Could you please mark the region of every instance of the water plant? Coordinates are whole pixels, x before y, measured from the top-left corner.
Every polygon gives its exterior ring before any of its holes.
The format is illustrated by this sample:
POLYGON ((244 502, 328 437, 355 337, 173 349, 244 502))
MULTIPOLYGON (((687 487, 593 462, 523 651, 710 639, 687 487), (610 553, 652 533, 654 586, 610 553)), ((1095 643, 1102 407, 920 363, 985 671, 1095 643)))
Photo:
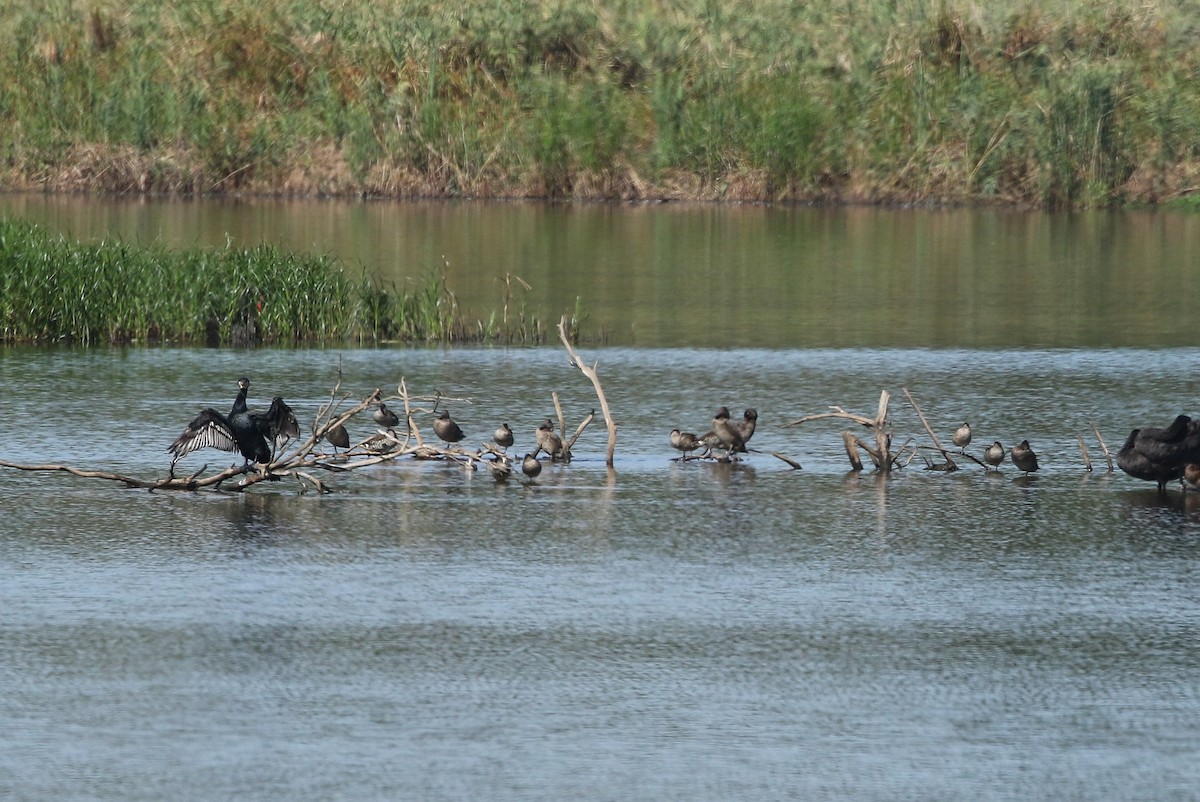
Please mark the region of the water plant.
POLYGON ((78 243, 25 223, 0 220, 0 342, 144 343, 161 342, 249 345, 261 343, 406 341, 411 342, 482 340, 494 342, 531 342, 524 319, 486 328, 467 319, 441 274, 432 271, 417 287, 385 287, 362 273, 355 275, 331 257, 289 253, 271 245, 237 248, 171 250, 110 240, 94 244, 78 243))

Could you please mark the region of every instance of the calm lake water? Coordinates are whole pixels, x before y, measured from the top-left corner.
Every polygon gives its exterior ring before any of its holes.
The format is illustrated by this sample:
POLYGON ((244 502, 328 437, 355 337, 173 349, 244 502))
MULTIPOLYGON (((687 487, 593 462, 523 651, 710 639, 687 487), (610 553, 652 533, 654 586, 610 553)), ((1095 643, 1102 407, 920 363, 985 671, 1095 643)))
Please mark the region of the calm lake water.
MULTIPOLYGON (((521 274, 547 304, 581 295, 609 342, 580 348, 598 367, 620 428, 614 472, 604 468, 604 427, 587 430, 570 465, 548 467, 530 488, 437 463, 407 461, 328 478, 337 492, 318 498, 284 482, 239 493, 145 493, 86 479, 2 470, 0 488, 0 796, 6 799, 837 800, 1195 800, 1200 792, 1200 494, 1158 496, 1152 486, 1107 471, 1091 423, 1115 450, 1132 427, 1193 411, 1200 350, 1189 337, 1198 236, 1192 218, 1133 214, 1063 218, 980 212, 353 204, 113 204, 18 197, 18 212, 80 234, 211 242, 221 224, 186 224, 186 217, 227 220, 231 237, 304 241, 378 268, 446 258, 492 271, 451 279, 465 304, 494 305, 496 271, 521 274), (907 386, 941 438, 968 419, 977 432, 969 451, 1028 438, 1041 455, 1040 472, 923 471, 921 458, 889 478, 848 473, 837 421, 782 425, 835 404, 869 415, 888 388, 897 442, 928 439, 900 391, 907 386), (675 425, 701 432, 720 404, 760 410, 757 450, 737 466, 673 462, 666 434, 675 425), (1083 435, 1096 470, 1084 471, 1078 436, 1083 435), (792 471, 773 450, 804 465, 792 471)), ((556 346, 522 349, 0 349, 7 416, 0 460, 65 463, 153 477, 167 471, 166 447, 200 406, 229 404, 241 374, 252 377, 252 407, 283 394, 306 426, 341 370, 347 392, 443 391, 472 443, 508 421, 523 454, 557 391, 572 422, 597 405, 591 387, 556 346)), ((225 453, 191 454, 183 469, 228 464, 225 453)))
POLYGON ((651 347, 1160 347, 1197 345, 1193 322, 1200 300, 1200 215, 1160 212, 1104 212, 1056 215, 998 210, 797 209, 754 206, 659 205, 631 206, 510 203, 347 203, 272 201, 97 201, 74 197, 0 194, 0 214, 23 217, 80 238, 112 237, 173 246, 275 243, 292 250, 335 254, 352 270, 363 269, 397 286, 421 286, 431 273, 443 274, 465 313, 478 320, 503 313, 507 275, 510 314, 523 305, 550 326, 580 303, 587 317, 584 334, 612 345, 651 347))

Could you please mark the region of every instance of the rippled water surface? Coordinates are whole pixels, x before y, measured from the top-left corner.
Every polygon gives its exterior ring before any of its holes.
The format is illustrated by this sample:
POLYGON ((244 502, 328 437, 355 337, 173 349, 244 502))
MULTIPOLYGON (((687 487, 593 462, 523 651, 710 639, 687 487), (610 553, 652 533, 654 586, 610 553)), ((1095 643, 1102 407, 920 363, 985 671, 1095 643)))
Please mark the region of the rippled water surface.
MULTIPOLYGON (((76 477, 7 471, 0 474, 0 726, 0 795, 7 799, 838 800, 1189 800, 1200 786, 1200 496, 1158 498, 1152 487, 1106 470, 1092 422, 1115 449, 1130 427, 1192 409, 1197 349, 864 349, 714 350, 591 348, 620 425, 615 471, 605 470, 603 427, 587 430, 572 465, 549 467, 530 488, 437 463, 407 461, 328 478, 337 492, 317 498, 285 483, 234 493, 149 493, 76 477), (968 418, 979 442, 1030 440, 1042 456, 1039 474, 986 473, 969 461, 954 475, 923 471, 921 458, 889 479, 848 473, 837 422, 781 425, 834 404, 873 414, 881 389, 892 389, 896 440, 927 439, 900 388, 908 387, 941 437, 968 418), (737 466, 674 462, 665 435, 673 425, 700 430, 718 405, 759 408, 758 450, 737 466), (1085 472, 1076 435, 1083 435, 1096 470, 1085 472), (777 450, 802 464, 797 472, 770 454, 777 450)), ((252 406, 282 393, 306 425, 330 389, 340 359, 346 390, 441 389, 472 443, 509 421, 525 450, 557 390, 572 421, 596 405, 591 388, 556 347, 533 349, 275 351, 6 349, 0 355, 7 416, 0 458, 162 475, 167 445, 201 405, 227 405, 241 373, 253 377, 252 406)), ((211 451, 184 460, 192 470, 229 459, 211 451)))

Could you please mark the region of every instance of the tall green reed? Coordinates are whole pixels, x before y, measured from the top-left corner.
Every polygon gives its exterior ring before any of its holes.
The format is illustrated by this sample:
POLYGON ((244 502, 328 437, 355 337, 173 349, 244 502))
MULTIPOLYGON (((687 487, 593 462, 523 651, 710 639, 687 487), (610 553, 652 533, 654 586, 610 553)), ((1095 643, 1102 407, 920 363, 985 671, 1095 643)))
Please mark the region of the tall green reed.
POLYGON ((167 342, 247 345, 256 343, 417 341, 445 342, 488 338, 495 341, 521 340, 526 334, 516 326, 487 329, 468 320, 441 275, 433 272, 413 290, 381 286, 365 275, 353 276, 330 257, 290 254, 270 245, 242 248, 170 250, 112 241, 81 245, 22 222, 0 221, 0 340, 7 342, 69 342, 82 344, 167 342))

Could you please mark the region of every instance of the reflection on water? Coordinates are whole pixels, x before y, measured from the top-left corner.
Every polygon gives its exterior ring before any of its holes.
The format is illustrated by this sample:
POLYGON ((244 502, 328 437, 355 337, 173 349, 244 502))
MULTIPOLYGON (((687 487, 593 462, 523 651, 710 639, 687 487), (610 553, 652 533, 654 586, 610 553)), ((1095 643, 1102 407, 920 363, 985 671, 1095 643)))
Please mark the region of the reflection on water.
MULTIPOLYGON (((14 799, 866 799, 1190 799, 1199 785, 1200 494, 1158 496, 1151 485, 1101 471, 1084 473, 1075 436, 1094 422, 1112 443, 1130 427, 1192 408, 1197 350, 710 350, 592 348, 620 427, 615 471, 604 468, 604 428, 585 432, 574 464, 549 466, 530 488, 441 464, 405 462, 329 479, 338 493, 305 497, 285 482, 242 495, 145 493, 62 476, 0 474, 0 726, 0 795, 14 799), (1032 441, 1044 466, 1034 477, 968 468, 950 476, 909 467, 889 478, 848 472, 838 424, 781 425, 834 404, 873 412, 881 387, 908 387, 942 436, 968 418, 980 443, 1032 441), (675 463, 666 432, 705 425, 719 404, 760 410, 755 452, 741 465, 675 463), (769 452, 799 459, 796 472, 769 452)), ((261 398, 282 393, 307 426, 341 364, 347 390, 437 387, 464 400, 454 410, 471 443, 507 420, 526 449, 556 390, 573 419, 595 403, 590 389, 557 349, 287 351, 0 349, 8 425, 0 460, 60 460, 154 476, 167 468, 166 446, 201 405, 229 401, 236 377, 249 372, 261 398)), ((914 412, 894 402, 898 440, 921 431, 914 412)), ((190 455, 189 466, 226 456, 190 455)))
POLYGON ((533 289, 513 293, 510 306, 550 325, 581 303, 588 317, 583 330, 617 345, 736 347, 1156 347, 1193 345, 1191 322, 1200 298, 1200 216, 1167 212, 1102 212, 1054 215, 990 209, 919 210, 686 205, 625 206, 506 203, 366 203, 242 200, 227 201, 121 200, 35 195, 0 196, 0 214, 29 219, 77 237, 114 237, 173 245, 275 242, 289 249, 332 254, 399 286, 442 270, 465 312, 483 320, 503 307, 505 276, 521 276, 533 289))

